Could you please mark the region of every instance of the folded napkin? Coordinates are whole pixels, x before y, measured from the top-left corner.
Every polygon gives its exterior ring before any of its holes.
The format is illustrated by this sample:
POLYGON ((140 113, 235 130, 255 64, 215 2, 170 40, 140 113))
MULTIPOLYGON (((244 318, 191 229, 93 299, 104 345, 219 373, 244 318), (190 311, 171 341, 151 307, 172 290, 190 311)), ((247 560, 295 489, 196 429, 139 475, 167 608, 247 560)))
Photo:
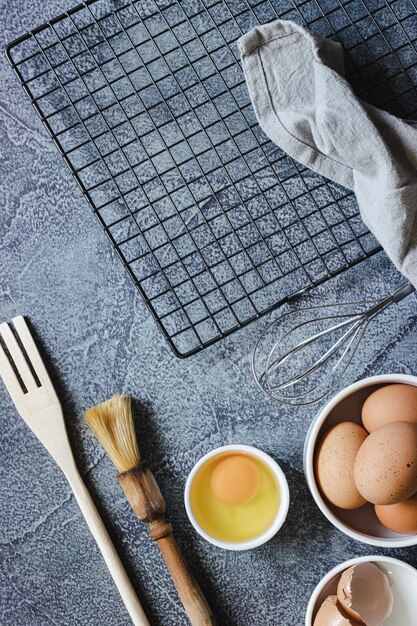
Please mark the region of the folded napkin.
POLYGON ((399 270, 417 287, 417 123, 397 118, 360 100, 354 93, 344 77, 343 51, 340 44, 321 38, 292 22, 279 20, 255 28, 240 38, 238 42, 245 74, 253 106, 261 127, 271 140, 302 164, 355 192, 363 220, 371 232, 375 235, 399 270))

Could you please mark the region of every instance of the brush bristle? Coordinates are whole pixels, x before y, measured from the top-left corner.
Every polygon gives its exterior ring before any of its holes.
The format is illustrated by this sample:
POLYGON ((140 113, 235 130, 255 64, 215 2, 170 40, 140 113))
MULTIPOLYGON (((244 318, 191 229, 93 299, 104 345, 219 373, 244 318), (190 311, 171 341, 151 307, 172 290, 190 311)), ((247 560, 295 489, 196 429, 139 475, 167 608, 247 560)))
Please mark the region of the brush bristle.
POLYGON ((137 465, 141 459, 132 417, 131 400, 130 396, 115 396, 109 400, 86 411, 84 415, 86 420, 107 453, 120 472, 126 471, 137 465))

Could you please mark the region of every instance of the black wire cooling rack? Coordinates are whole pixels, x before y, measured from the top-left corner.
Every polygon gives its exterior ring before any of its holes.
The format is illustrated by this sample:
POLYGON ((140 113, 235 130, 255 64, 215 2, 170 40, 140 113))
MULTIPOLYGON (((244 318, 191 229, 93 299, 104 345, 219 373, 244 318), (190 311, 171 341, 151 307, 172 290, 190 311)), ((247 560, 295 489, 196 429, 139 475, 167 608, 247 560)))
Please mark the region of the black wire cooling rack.
POLYGON ((280 17, 308 25, 315 33, 341 41, 346 51, 347 74, 353 87, 364 99, 403 117, 413 117, 417 110, 416 8, 411 0, 382 1, 341 0, 228 0, 136 1, 88 0, 9 44, 7 55, 21 83, 177 356, 188 356, 244 326, 299 293, 339 273, 381 249, 361 221, 354 196, 345 189, 304 168, 267 139, 256 122, 241 69, 236 40, 254 26, 280 17))

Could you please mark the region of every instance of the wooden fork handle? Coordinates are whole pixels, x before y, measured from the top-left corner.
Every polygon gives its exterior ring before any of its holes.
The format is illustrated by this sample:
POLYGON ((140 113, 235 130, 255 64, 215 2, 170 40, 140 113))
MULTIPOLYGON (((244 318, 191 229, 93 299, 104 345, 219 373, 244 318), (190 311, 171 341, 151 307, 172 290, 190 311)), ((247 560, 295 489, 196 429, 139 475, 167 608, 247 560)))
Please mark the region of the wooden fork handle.
POLYGON ((215 626, 215 620, 207 602, 198 584, 192 575, 176 541, 172 533, 155 539, 161 552, 172 577, 179 596, 192 626, 215 626))
POLYGON ((150 626, 149 622, 140 603, 135 591, 121 561, 91 496, 80 476, 76 468, 72 468, 70 472, 65 472, 68 481, 83 515, 92 534, 100 550, 113 579, 134 625, 135 626, 150 626))

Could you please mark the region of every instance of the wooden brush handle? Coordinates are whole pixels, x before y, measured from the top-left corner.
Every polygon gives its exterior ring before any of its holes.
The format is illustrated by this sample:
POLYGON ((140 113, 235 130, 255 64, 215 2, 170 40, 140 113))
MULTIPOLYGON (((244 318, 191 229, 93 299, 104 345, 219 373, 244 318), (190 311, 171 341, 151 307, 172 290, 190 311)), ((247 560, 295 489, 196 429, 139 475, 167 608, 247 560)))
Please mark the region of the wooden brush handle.
POLYGON ((133 510, 140 520, 148 524, 150 537, 156 541, 164 558, 185 610, 192 626, 215 626, 215 621, 210 609, 197 583, 193 577, 185 561, 172 533, 172 525, 165 520, 165 501, 152 473, 145 463, 141 464, 127 471, 118 474, 118 479, 133 510))
POLYGON ((66 477, 70 485, 81 511, 94 538, 100 550, 123 601, 132 621, 135 626, 150 626, 139 600, 117 552, 107 531, 88 490, 81 478, 77 469, 75 463, 71 463, 70 468, 65 471, 66 477))
POLYGON ((172 533, 156 540, 162 554, 169 570, 179 596, 192 626, 213 626, 215 622, 213 615, 203 594, 198 584, 192 575, 187 565, 179 547, 172 533))

